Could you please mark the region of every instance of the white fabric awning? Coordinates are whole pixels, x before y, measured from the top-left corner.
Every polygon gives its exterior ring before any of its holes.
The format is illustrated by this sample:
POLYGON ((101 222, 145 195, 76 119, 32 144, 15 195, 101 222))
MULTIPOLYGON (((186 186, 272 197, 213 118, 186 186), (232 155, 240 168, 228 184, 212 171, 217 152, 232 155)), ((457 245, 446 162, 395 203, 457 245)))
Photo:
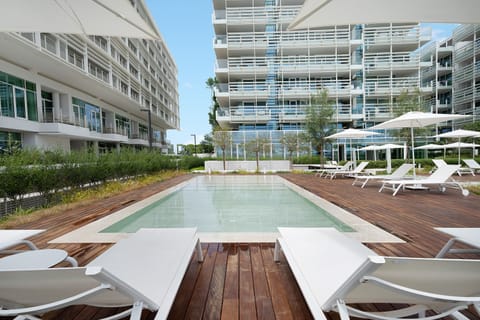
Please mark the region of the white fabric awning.
POLYGON ((149 24, 143 19, 132 5, 129 0, 0 0, 0 5, 3 14, 0 20, 0 32, 39 32, 96 35, 122 37, 154 39, 161 39, 155 26, 149 24))
POLYGON ((299 13, 291 23, 288 28, 291 30, 321 27, 333 25, 363 24, 374 23, 401 23, 418 22, 451 23, 473 24, 480 23, 480 15, 478 14, 480 7, 479 0, 369 0, 306 0, 299 13))

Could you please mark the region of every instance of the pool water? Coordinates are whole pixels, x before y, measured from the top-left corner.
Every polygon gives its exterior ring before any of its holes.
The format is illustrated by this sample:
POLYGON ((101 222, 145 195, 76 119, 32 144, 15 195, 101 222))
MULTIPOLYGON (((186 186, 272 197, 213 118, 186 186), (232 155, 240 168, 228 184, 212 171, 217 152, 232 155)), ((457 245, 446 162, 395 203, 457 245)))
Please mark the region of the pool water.
POLYGON ((350 232, 354 230, 329 214, 324 210, 288 187, 284 180, 276 176, 214 176, 198 176, 191 180, 182 188, 149 205, 101 231, 107 233, 134 232, 143 227, 197 227, 199 232, 276 232, 278 227, 334 227, 343 232, 350 232))

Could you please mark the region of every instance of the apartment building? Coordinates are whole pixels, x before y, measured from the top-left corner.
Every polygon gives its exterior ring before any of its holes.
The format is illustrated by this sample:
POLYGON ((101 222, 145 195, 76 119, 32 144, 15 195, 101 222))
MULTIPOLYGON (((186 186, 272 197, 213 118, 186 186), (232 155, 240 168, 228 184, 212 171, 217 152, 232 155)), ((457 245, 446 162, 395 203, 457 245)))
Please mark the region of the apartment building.
MULTIPOLYGON (((180 128, 177 67, 163 39, 154 41, 140 39, 44 33, 0 33, 0 150, 4 150, 13 145, 29 148, 72 150, 91 148, 101 151, 120 148, 126 146, 141 148, 152 146, 166 152, 168 146, 167 130, 180 128), (149 138, 149 126, 153 129, 149 138)), ((147 23, 156 28, 143 0, 130 1, 147 23)))
POLYGON ((326 88, 334 103, 335 113, 333 119, 337 128, 366 128, 394 117, 392 107, 403 90, 418 88, 425 94, 431 94, 432 84, 421 81, 421 69, 431 66, 432 61, 420 60, 419 48, 431 39, 430 30, 423 30, 418 23, 401 24, 349 25, 294 31, 288 31, 287 27, 302 6, 304 0, 213 0, 213 24, 215 36, 213 45, 216 57, 215 75, 219 83, 215 93, 220 106, 215 118, 223 128, 231 130, 233 141, 230 150, 231 156, 244 157, 245 153, 242 146, 248 140, 261 135, 271 140, 271 147, 265 151, 267 156, 286 154, 279 140, 287 132, 302 133, 305 121, 306 108, 310 102, 311 96, 326 88))
MULTIPOLYGON (((430 111, 436 113, 457 113, 471 115, 473 116, 464 120, 460 120, 455 123, 456 129, 466 123, 479 120, 480 114, 480 96, 477 92, 480 87, 480 26, 476 25, 460 25, 453 30, 452 35, 447 39, 437 42, 430 43, 422 48, 422 60, 434 61, 431 66, 422 70, 422 82, 426 85, 432 85, 432 91, 427 100, 430 111)), ((438 132, 447 131, 452 129, 444 124, 438 127, 438 132)))

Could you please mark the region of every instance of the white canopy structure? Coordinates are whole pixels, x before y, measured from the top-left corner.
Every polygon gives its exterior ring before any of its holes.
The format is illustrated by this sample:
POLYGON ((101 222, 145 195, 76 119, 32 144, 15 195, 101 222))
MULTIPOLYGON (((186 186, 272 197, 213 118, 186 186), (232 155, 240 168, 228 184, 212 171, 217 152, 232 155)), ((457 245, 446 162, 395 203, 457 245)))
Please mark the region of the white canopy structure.
POLYGON ((9 0, 0 0, 0 6, 4 13, 0 21, 0 32, 42 32, 109 36, 154 39, 160 39, 160 35, 153 24, 149 25, 139 14, 128 0, 9 0))
POLYGON ((313 28, 334 25, 360 24, 375 23, 401 23, 418 22, 451 23, 473 24, 480 23, 480 15, 478 14, 479 4, 478 0, 400 0, 306 0, 303 6, 298 14, 288 27, 291 30, 313 28))
MULTIPOLYGON (((434 137, 443 138, 454 138, 458 139, 458 141, 455 145, 455 143, 447 145, 446 146, 456 146, 458 149, 458 164, 462 163, 461 162, 460 155, 460 149, 462 148, 461 143, 461 138, 468 137, 480 137, 480 132, 476 131, 460 129, 448 132, 437 135, 434 137)), ((465 144, 470 146, 467 147, 473 147, 473 152, 475 148, 475 146, 471 144, 470 144, 465 144)), ((475 154, 475 152, 472 153, 475 154)))
POLYGON ((351 158, 354 162, 354 167, 356 167, 356 160, 355 151, 356 150, 352 149, 352 144, 351 139, 359 139, 375 135, 379 135, 379 133, 351 128, 349 128, 337 133, 331 135, 326 137, 328 139, 340 139, 344 138, 346 139, 350 139, 350 149, 352 150, 352 154, 351 158))
MULTIPOLYGON (((410 128, 412 145, 411 144, 412 152, 412 161, 415 166, 414 141, 414 133, 413 129, 427 126, 447 121, 454 120, 463 119, 469 116, 464 115, 446 114, 438 114, 425 112, 421 112, 411 111, 413 112, 408 112, 396 118, 387 121, 375 126, 371 127, 371 129, 391 129, 406 128, 410 128)), ((414 175, 415 177, 415 170, 414 175)))

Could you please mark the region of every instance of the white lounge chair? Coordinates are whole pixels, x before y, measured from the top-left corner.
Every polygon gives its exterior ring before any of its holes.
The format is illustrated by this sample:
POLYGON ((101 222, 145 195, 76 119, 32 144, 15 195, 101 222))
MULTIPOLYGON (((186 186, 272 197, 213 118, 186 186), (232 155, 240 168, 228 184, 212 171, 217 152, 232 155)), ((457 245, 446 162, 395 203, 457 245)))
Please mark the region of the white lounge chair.
POLYGON ((352 170, 335 170, 326 173, 325 178, 331 177, 329 179, 333 179, 337 177, 337 175, 345 176, 354 177, 362 172, 367 166, 369 162, 367 161, 362 161, 356 168, 352 170))
POLYGON ((357 181, 358 182, 364 181, 360 188, 364 188, 369 181, 374 180, 378 181, 381 180, 396 180, 404 178, 407 174, 408 172, 414 168, 414 164, 404 163, 392 173, 389 175, 359 175, 355 176, 355 179, 352 185, 356 185, 357 181))
MULTIPOLYGON (((459 166, 459 167, 456 171, 456 173, 460 176, 463 174, 470 174, 474 176, 475 175, 473 170, 472 169, 468 167, 467 168, 459 166)), ((443 166, 447 166, 448 164, 442 159, 432 159, 432 161, 438 169, 439 168, 443 166)))
POLYGON ((436 170, 429 176, 425 178, 410 179, 396 180, 383 180, 379 193, 386 189, 394 190, 393 195, 394 197, 400 189, 411 186, 411 187, 415 187, 428 188, 425 186, 435 185, 439 187, 442 192, 448 187, 449 187, 461 190, 462 194, 465 196, 469 196, 469 191, 463 188, 461 184, 452 179, 451 177, 458 169, 460 165, 448 165, 440 167, 436 170))
POLYGON ((129 315, 131 319, 139 319, 143 308, 158 312, 155 319, 166 319, 193 253, 196 247, 199 261, 203 259, 199 240, 194 228, 181 229, 142 229, 117 243, 94 260, 85 267, 40 269, 0 270, 0 316, 9 316, 42 314, 48 311, 79 304, 108 307, 131 306, 133 308, 107 319, 120 319, 129 315))
POLYGON ((343 166, 337 167, 339 166, 329 168, 317 169, 315 175, 315 176, 320 177, 334 171, 344 171, 351 170, 351 169, 353 165, 353 161, 347 161, 343 166))
POLYGON ((453 236, 441 249, 436 256, 437 258, 441 258, 450 253, 480 253, 480 228, 435 228, 435 229, 448 235, 453 236), (457 242, 465 244, 473 248, 472 249, 456 248, 452 248, 457 242))
POLYGON ((474 172, 480 172, 480 164, 473 159, 462 159, 465 164, 474 172))
POLYGON ((315 319, 326 319, 324 312, 337 311, 342 320, 348 319, 352 316, 371 319, 393 319, 413 315, 424 315, 424 311, 431 310, 438 314, 423 319, 437 319, 450 315, 466 320, 459 311, 472 305, 480 312, 480 260, 389 257, 379 256, 356 240, 348 237, 332 228, 279 228, 280 236, 276 243, 274 259, 279 262, 281 248, 310 309, 315 319), (409 304, 406 308, 385 312, 366 312, 350 305, 362 303, 370 303, 409 304))

